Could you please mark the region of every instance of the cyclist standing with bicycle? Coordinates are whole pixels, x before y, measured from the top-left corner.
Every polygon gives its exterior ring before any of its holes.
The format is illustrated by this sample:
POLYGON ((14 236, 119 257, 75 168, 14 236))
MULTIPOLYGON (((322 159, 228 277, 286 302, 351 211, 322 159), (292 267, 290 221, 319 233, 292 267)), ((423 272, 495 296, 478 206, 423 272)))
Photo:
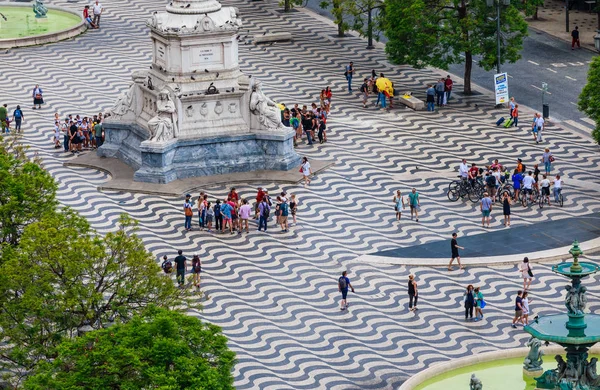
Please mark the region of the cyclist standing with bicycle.
POLYGON ((561 194, 563 182, 559 175, 556 175, 554 182, 553 180, 554 189, 553 187, 553 192, 554 198, 556 203, 559 203, 559 195, 561 194))
POLYGON ((542 200, 540 201, 543 203, 545 198, 548 202, 548 205, 550 205, 550 199, 549 201, 550 191, 550 182, 547 178, 547 174, 544 174, 542 179, 540 183, 542 200))
POLYGON ((512 177, 513 185, 513 187, 515 191, 515 201, 518 201, 519 197, 519 192, 521 188, 521 183, 523 178, 521 173, 516 169, 515 170, 512 177))
POLYGON ((479 173, 479 169, 476 165, 476 163, 472 163, 472 165, 468 173, 469 182, 470 182, 472 187, 474 187, 479 173))
POLYGON ((523 191, 525 196, 529 195, 531 202, 533 202, 533 186, 535 182, 534 178, 532 176, 532 171, 529 171, 527 177, 526 175, 523 179, 523 191))
POLYGON ((468 178, 469 172, 469 168, 467 164, 467 160, 466 159, 462 159, 462 163, 459 166, 459 174, 461 178, 461 179, 465 180, 468 178))

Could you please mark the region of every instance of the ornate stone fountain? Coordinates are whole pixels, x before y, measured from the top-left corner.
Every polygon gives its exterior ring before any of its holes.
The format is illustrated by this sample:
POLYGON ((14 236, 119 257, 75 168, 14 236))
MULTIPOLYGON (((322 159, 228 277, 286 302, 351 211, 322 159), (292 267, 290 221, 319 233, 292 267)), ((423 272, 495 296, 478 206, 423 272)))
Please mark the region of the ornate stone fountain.
POLYGON ((135 169, 134 180, 147 182, 164 183, 183 178, 259 170, 288 170, 300 165, 300 158, 293 149, 294 130, 281 124, 281 110, 263 93, 259 82, 241 72, 238 63, 238 34, 241 24, 236 7, 222 7, 217 0, 173 0, 166 8, 166 12, 154 13, 148 21, 153 48, 151 70, 137 71, 132 75, 133 81, 128 91, 124 92, 108 112, 109 116, 104 125, 106 139, 98 154, 107 157, 117 157, 135 169))
POLYGON ((537 339, 559 344, 565 348, 567 358, 566 362, 559 354, 555 358, 558 364, 556 369, 545 371, 542 376, 536 378, 538 389, 571 390, 600 390, 600 378, 597 374, 596 367, 597 359, 593 358, 588 361, 588 350, 595 344, 600 341, 600 315, 584 313, 587 303, 586 292, 586 287, 581 284, 582 279, 597 272, 599 267, 591 262, 578 262, 578 257, 583 254, 576 240, 569 252, 573 257, 573 263, 563 262, 553 267, 553 271, 571 279, 571 284, 566 286, 565 305, 567 309, 567 314, 560 314, 538 317, 529 325, 523 329, 537 339))

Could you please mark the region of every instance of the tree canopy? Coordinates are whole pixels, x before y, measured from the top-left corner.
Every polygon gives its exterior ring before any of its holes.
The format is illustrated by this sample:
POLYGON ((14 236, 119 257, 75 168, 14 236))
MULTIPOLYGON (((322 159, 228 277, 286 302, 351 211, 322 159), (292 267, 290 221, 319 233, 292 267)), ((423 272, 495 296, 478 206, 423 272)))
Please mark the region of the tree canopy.
MULTIPOLYGON (((390 59, 395 63, 408 64, 417 68, 432 66, 448 70, 450 64, 465 63, 464 82, 464 93, 471 93, 471 73, 473 57, 478 55, 478 64, 486 70, 492 70, 497 63, 496 54, 497 43, 496 26, 496 7, 488 7, 485 1, 447 0, 390 0, 385 2, 384 32, 387 38, 386 51, 390 59)), ((527 34, 527 24, 516 5, 502 6, 501 19, 501 62, 516 62, 520 57, 523 39, 527 34)))
POLYGON ((220 332, 219 327, 201 322, 198 318, 163 309, 150 308, 126 323, 94 331, 77 338, 65 340, 57 349, 57 357, 52 362, 40 364, 33 375, 26 380, 24 388, 28 390, 47 390, 78 389, 93 390, 118 389, 129 390, 150 389, 173 390, 191 389, 196 390, 233 390, 233 377, 231 372, 235 362, 235 354, 227 348, 226 339, 220 332))
POLYGON ((600 57, 596 56, 592 61, 589 68, 587 82, 579 97, 578 108, 596 122, 596 126, 592 133, 594 140, 598 143, 600 143, 600 91, 598 87, 600 84, 600 57))

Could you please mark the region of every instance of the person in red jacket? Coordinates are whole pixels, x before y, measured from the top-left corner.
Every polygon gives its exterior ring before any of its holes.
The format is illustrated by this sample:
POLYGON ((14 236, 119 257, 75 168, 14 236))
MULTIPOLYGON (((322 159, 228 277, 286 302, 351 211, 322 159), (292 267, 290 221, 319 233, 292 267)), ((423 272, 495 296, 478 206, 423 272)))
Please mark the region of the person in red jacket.
POLYGON ((255 219, 258 219, 259 217, 259 209, 258 207, 260 203, 261 203, 263 199, 265 194, 262 188, 263 187, 258 187, 257 195, 256 195, 255 214, 255 219))
POLYGON ((88 22, 91 27, 95 29, 98 28, 93 22, 90 16, 89 15, 89 7, 87 4, 84 8, 83 12, 83 16, 84 20, 88 22))
POLYGON ((450 75, 448 75, 445 81, 445 85, 446 101, 449 102, 451 95, 453 85, 453 81, 451 79, 450 75))

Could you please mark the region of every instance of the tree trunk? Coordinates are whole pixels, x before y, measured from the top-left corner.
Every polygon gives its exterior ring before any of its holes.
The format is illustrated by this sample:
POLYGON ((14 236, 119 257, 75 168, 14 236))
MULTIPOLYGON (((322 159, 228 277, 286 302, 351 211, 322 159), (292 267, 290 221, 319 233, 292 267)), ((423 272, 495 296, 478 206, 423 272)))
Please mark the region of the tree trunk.
POLYGON ((465 52, 465 61, 464 82, 464 88, 463 92, 465 95, 469 95, 472 93, 471 86, 471 82, 472 60, 472 56, 471 52, 465 52))
POLYGON ((538 20, 538 8, 536 5, 535 11, 533 15, 533 20, 538 20))
POLYGON ((284 3, 284 12, 289 12, 291 7, 290 6, 290 1, 292 0, 285 0, 284 3))
POLYGON ((368 42, 367 49, 372 49, 374 48, 373 43, 373 32, 372 17, 372 13, 373 9, 369 7, 368 12, 368 17, 367 32, 368 42))
POLYGON ((338 37, 345 37, 345 33, 342 23, 339 23, 338 26, 338 37))
POLYGON ((337 25, 338 29, 338 37, 344 37, 345 35, 343 23, 343 11, 341 7, 342 7, 342 0, 333 0, 333 8, 332 13, 334 17, 334 21, 337 25))

